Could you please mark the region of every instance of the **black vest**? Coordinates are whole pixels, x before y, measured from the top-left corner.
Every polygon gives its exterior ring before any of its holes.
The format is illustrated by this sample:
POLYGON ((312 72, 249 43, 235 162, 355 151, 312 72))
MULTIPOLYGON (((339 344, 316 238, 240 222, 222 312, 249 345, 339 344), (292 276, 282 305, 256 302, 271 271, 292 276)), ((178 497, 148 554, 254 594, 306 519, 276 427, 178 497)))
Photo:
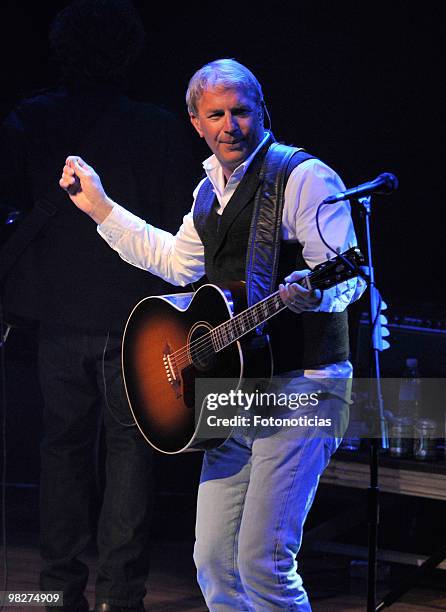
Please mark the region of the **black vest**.
MULTIPOLYGON (((263 160, 272 141, 268 141, 257 154, 221 215, 217 214, 218 203, 209 178, 204 182, 197 196, 194 209, 194 224, 204 246, 205 260, 205 271, 209 282, 221 285, 230 280, 246 280, 246 255, 255 196, 260 186, 259 176, 263 160)), ((297 315, 286 309, 269 321, 266 331, 270 336, 274 362, 274 372, 278 374, 295 369, 308 368, 347 359, 349 354, 347 312, 335 313, 310 312, 297 315)), ((302 255, 302 246, 297 242, 281 241, 277 280, 278 285, 290 272, 308 267, 302 255)), ((296 156, 291 159, 289 174, 303 160, 296 156)))

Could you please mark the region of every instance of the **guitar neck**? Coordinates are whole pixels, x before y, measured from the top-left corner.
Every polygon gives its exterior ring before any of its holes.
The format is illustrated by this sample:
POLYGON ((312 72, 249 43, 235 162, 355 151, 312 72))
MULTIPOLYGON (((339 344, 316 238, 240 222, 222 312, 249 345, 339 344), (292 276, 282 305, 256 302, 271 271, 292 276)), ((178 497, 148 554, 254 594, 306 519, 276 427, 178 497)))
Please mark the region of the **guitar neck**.
POLYGON ((260 325, 286 308, 286 306, 283 302, 278 291, 258 303, 247 309, 220 325, 214 328, 211 332, 212 341, 215 351, 218 352, 238 340, 251 331, 255 329, 260 325))
MULTIPOLYGON (((210 332, 215 352, 218 352, 257 328, 257 327, 283 310, 287 307, 283 302, 278 291, 272 294, 225 322, 216 327, 210 332)), ((357 247, 352 247, 344 253, 315 267, 316 268, 300 281, 301 285, 310 290, 319 289, 327 289, 347 279, 358 275, 360 265, 364 264, 364 258, 357 247)))
MULTIPOLYGON (((214 350, 218 352, 240 339, 248 333, 254 330, 260 325, 287 308, 280 296, 279 291, 275 292, 212 330, 211 334, 214 350)), ((316 270, 300 281, 308 289, 315 289, 321 286, 328 286, 325 282, 318 283, 316 270)))

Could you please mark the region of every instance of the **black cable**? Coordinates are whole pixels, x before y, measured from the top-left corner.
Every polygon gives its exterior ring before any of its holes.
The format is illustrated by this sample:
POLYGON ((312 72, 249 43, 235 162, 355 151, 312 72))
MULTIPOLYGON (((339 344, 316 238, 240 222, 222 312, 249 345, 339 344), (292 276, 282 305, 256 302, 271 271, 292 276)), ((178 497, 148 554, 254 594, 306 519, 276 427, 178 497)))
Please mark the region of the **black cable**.
POLYGON ((362 271, 360 266, 357 266, 347 259, 344 255, 340 253, 326 241, 323 235, 320 227, 319 220, 320 211, 323 205, 328 205, 323 200, 318 206, 316 213, 316 225, 319 236, 323 244, 332 252, 339 258, 343 261, 346 266, 365 281, 368 286, 370 281, 366 273, 362 271))

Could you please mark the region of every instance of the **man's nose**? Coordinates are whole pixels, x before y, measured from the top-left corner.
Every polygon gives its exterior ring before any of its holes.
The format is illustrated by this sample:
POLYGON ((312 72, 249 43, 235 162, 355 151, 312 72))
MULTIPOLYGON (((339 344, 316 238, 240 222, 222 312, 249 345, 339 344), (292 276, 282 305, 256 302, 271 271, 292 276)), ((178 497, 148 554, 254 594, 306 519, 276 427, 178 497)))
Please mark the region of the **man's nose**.
POLYGON ((238 123, 236 117, 230 113, 226 113, 225 116, 224 130, 229 133, 236 131, 238 128, 238 123))

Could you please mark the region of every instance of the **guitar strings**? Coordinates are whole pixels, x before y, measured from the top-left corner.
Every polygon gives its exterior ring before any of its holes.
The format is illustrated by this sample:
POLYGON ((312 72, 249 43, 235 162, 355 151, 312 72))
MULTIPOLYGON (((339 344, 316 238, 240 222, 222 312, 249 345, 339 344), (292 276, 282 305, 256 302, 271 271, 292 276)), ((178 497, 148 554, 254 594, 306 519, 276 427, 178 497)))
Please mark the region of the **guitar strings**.
MULTIPOLYGON (((205 358, 216 353, 212 339, 212 334, 216 335, 223 326, 229 324, 236 326, 238 320, 248 317, 248 324, 253 326, 237 338, 231 339, 230 343, 234 342, 256 327, 260 323, 255 321, 249 321, 250 316, 254 318, 254 312, 260 309, 262 304, 264 304, 269 300, 274 300, 280 292, 276 292, 265 298, 253 306, 246 309, 234 317, 220 324, 196 340, 170 354, 175 360, 177 365, 183 365, 187 363, 193 363, 191 356, 192 352, 200 351, 198 357, 205 358), (202 353, 204 348, 207 353, 202 353)), ((322 270, 316 270, 312 272, 310 280, 313 288, 316 283, 320 276, 326 276, 326 267, 322 270)), ((285 303, 282 308, 274 313, 275 314, 286 308, 285 303)))
MULTIPOLYGON (((218 332, 224 325, 233 324, 235 320, 240 320, 244 318, 247 322, 249 328, 243 331, 243 333, 238 333, 236 337, 231 338, 230 342, 226 342, 226 346, 238 340, 251 331, 258 325, 264 322, 286 308, 286 305, 282 303, 281 309, 272 311, 268 317, 264 317, 264 313, 260 311, 261 319, 256 318, 255 310, 260 310, 267 300, 274 301, 278 294, 278 292, 269 296, 254 306, 247 309, 235 317, 226 321, 213 329, 194 342, 190 343, 189 347, 193 347, 195 351, 199 350, 198 358, 206 358, 217 353, 211 338, 213 332, 218 332)), ((192 351, 185 346, 170 355, 176 356, 176 366, 182 366, 187 363, 193 363, 193 354, 191 360, 191 355, 192 351)), ((224 336, 220 336, 222 340, 224 336)), ((222 346, 222 349, 227 347, 222 346)))
MULTIPOLYGON (((230 319, 220 324, 196 340, 172 353, 171 356, 175 358, 177 365, 182 365, 186 363, 193 363, 193 359, 191 359, 190 353, 200 351, 198 356, 204 358, 217 352, 214 348, 212 340, 212 333, 217 334, 223 326, 228 324, 237 325, 236 321, 248 316, 248 322, 251 328, 238 337, 231 340, 231 344, 253 329, 260 323, 256 321, 254 312, 262 307, 266 301, 275 299, 279 292, 277 291, 261 301, 230 319), (249 321, 249 317, 252 317, 253 321, 249 321), (206 348, 206 354, 202 351, 206 348)), ((326 270, 313 272, 311 276, 311 281, 315 281, 322 275, 326 275, 326 270)), ((275 314, 286 308, 285 303, 282 308, 274 313, 275 314)))
MULTIPOLYGON (((234 317, 218 325, 198 339, 170 354, 178 363, 182 363, 192 362, 189 357, 190 353, 200 351, 198 357, 207 357, 213 353, 219 352, 214 350, 214 345, 212 341, 212 334, 217 335, 223 326, 230 324, 237 326, 237 322, 245 318, 250 328, 235 338, 231 340, 231 343, 235 341, 253 329, 260 323, 256 321, 254 311, 261 309, 261 305, 265 303, 269 300, 273 301, 277 297, 278 292, 275 293, 262 300, 253 306, 243 311, 234 317), (207 351, 205 355, 200 349, 206 345, 207 351), (179 361, 184 357, 186 357, 185 361, 179 361)), ((284 304, 282 309, 287 307, 284 304)))

